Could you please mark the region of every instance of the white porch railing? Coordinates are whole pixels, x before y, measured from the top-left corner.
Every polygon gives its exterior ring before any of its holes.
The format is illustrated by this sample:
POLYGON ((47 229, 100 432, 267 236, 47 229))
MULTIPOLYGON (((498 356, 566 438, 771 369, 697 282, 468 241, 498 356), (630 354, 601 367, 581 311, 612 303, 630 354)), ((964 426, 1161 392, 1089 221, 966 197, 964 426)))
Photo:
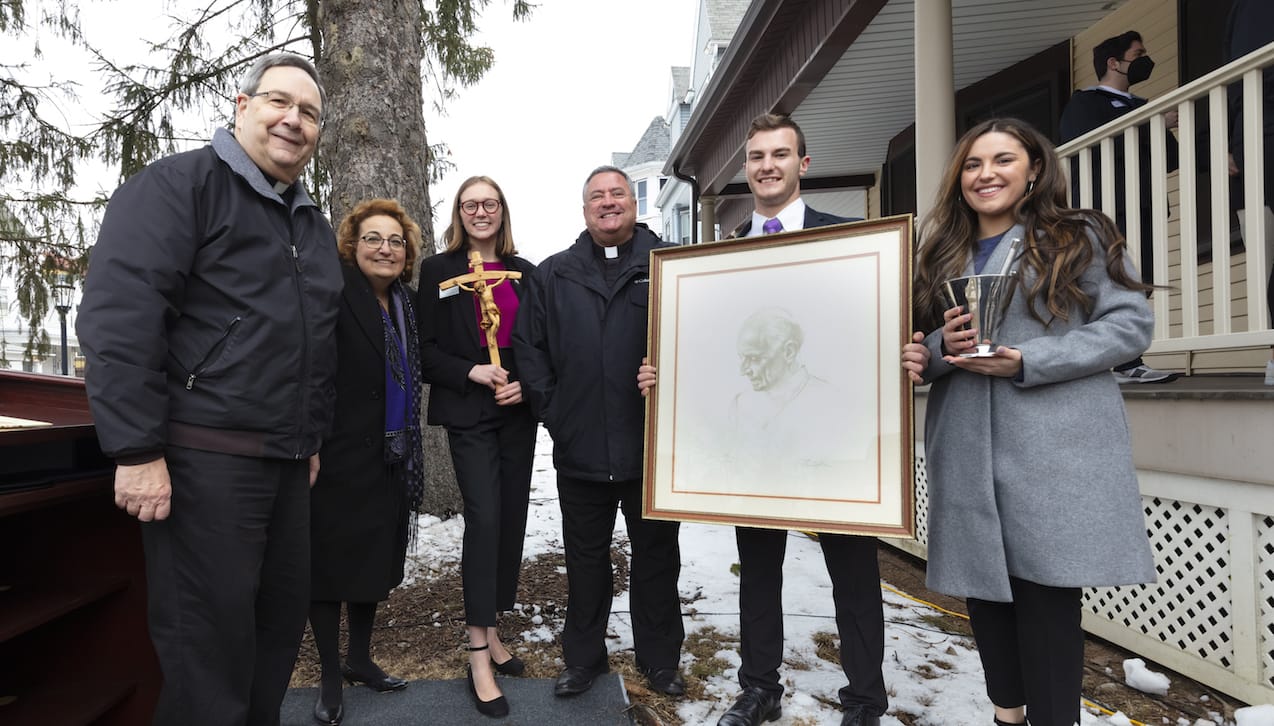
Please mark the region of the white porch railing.
MULTIPOLYGON (((1232 480, 1141 469, 1139 475, 1147 528, 1158 573, 1157 582, 1147 585, 1083 589, 1083 627, 1088 631, 1191 678, 1252 704, 1274 703, 1274 487, 1262 482, 1232 480)), ((916 541, 885 539, 887 543, 927 560, 929 494, 923 441, 915 441, 916 541)), ((1237 420, 1251 424, 1258 408, 1268 403, 1236 404, 1237 420)), ((924 409, 925 396, 917 396, 917 411, 924 409)))
POLYGON ((1263 198, 1262 69, 1274 66, 1274 43, 1156 99, 1117 120, 1057 148, 1065 170, 1070 171, 1072 158, 1078 159, 1080 194, 1076 206, 1099 208, 1114 219, 1118 193, 1126 195, 1128 252, 1140 268, 1141 236, 1150 234, 1154 245, 1154 283, 1170 287, 1168 294, 1157 293, 1152 297, 1156 318, 1154 341, 1147 353, 1192 353, 1209 350, 1265 347, 1274 345, 1266 299, 1266 283, 1271 259, 1263 198), (1241 206, 1245 251, 1232 255, 1230 247, 1230 212, 1228 158, 1230 120, 1226 86, 1237 81, 1243 84, 1242 132, 1244 158, 1236 160, 1243 171, 1244 198, 1241 206), (1200 184, 1196 139, 1207 139, 1212 262, 1200 266, 1197 194, 1200 184), (1152 150, 1149 198, 1152 204, 1151 230, 1140 229, 1138 210, 1140 194, 1139 126, 1148 122, 1152 150), (1177 202, 1170 211, 1171 179, 1166 167, 1164 111, 1178 112, 1179 170, 1176 174, 1177 202), (1126 151, 1124 169, 1115 169, 1115 139, 1122 134, 1126 151), (1196 121, 1195 103, 1207 99, 1206 135, 1196 121), (1093 158, 1100 159, 1100 200, 1093 200, 1093 158), (1178 222, 1179 235, 1170 236, 1170 218, 1178 222), (1123 173, 1123 190, 1116 189, 1115 173, 1123 173))

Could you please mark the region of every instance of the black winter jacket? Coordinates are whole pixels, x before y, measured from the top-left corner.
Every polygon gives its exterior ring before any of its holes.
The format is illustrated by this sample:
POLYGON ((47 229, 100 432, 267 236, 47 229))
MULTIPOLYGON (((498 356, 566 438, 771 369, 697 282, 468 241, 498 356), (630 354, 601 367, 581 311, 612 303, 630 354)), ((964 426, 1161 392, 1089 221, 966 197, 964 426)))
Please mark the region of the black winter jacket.
POLYGON ((583 232, 573 245, 541 262, 522 299, 513 338, 524 394, 536 415, 544 422, 554 441, 554 464, 559 473, 578 479, 605 482, 639 479, 642 475, 644 400, 637 390, 636 374, 647 349, 649 290, 649 252, 665 245, 646 226, 638 225, 630 242, 632 246, 613 286, 608 289, 593 250, 596 246, 588 232, 583 232))
POLYGON ((102 451, 115 458, 143 459, 170 444, 239 455, 299 459, 315 453, 332 417, 336 356, 334 332, 343 282, 331 225, 298 183, 291 186, 289 207, 227 130, 218 130, 210 146, 158 160, 128 180, 111 197, 91 259, 76 329, 87 359, 86 385, 102 451))
MULTIPOLYGON (((446 296, 440 295, 438 284, 453 277, 469 273, 466 249, 430 256, 421 263, 416 307, 421 353, 422 377, 430 386, 427 424, 454 427, 468 427, 477 424, 482 414, 509 410, 495 404, 491 389, 468 380, 468 374, 475 364, 490 363, 487 348, 480 343, 473 293, 454 288, 446 296)), ((521 257, 509 256, 501 260, 507 270, 523 273, 522 279, 511 279, 506 282, 519 298, 519 316, 524 305, 527 286, 536 269, 534 265, 521 257)), ((510 372, 510 381, 520 380, 515 353, 501 359, 501 366, 510 372)), ((501 328, 517 323, 515 318, 501 320, 501 328)))
MULTIPOLYGON (((1064 109, 1060 122, 1061 143, 1066 143, 1121 117, 1146 104, 1148 100, 1135 96, 1129 98, 1097 87, 1076 91, 1064 109)), ((1150 209, 1152 205, 1151 135, 1149 122, 1138 126, 1139 196, 1133 209, 1150 209)), ((1114 141, 1114 168, 1118 216, 1123 217, 1127 202, 1124 193, 1125 142, 1121 133, 1114 141)), ((1176 138, 1169 130, 1165 135, 1165 150, 1166 170, 1170 172, 1177 169, 1179 164, 1179 146, 1176 138)), ((1093 182, 1092 207, 1101 207, 1101 162, 1099 150, 1092 153, 1092 176, 1093 182)), ((1072 200, 1073 206, 1079 206, 1080 186, 1079 162, 1078 157, 1071 159, 1072 200)))

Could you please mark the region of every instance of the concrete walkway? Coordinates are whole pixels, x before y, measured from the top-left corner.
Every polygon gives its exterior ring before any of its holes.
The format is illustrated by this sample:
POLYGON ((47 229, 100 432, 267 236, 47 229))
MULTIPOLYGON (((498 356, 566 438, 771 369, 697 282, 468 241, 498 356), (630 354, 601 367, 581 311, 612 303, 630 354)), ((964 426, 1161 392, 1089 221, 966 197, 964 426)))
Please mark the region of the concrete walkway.
MULTIPOLYGON (((617 673, 600 676, 588 692, 569 698, 556 698, 553 694, 554 679, 500 678, 499 684, 510 704, 510 715, 500 720, 482 716, 475 709, 465 680, 431 681, 413 681, 405 690, 381 694, 362 686, 346 686, 344 690, 344 726, 631 726, 632 722, 627 711, 629 705, 622 681, 617 673)), ((318 695, 318 688, 289 689, 282 707, 281 726, 314 726, 312 711, 318 695)))

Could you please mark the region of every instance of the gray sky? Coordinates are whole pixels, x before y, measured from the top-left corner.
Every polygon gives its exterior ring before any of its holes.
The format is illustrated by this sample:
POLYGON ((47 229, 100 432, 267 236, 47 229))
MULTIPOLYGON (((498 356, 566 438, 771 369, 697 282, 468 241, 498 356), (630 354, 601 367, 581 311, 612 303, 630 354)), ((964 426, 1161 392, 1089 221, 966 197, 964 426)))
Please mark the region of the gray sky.
MULTIPOLYGON (((440 216, 447 216, 457 185, 470 175, 485 174, 498 181, 510 202, 516 243, 524 255, 535 262, 569 245, 583 228, 581 189, 589 170, 611 161, 611 152, 630 152, 653 118, 667 112, 671 65, 690 65, 698 0, 644 0, 640 2, 614 2, 607 0, 542 0, 528 22, 512 23, 507 5, 498 0, 489 7, 481 39, 496 52, 496 64, 477 86, 462 91, 445 118, 429 120, 430 138, 449 143, 457 169, 433 189, 433 201, 441 201, 440 216)), ((440 218, 439 232, 447 223, 440 218)))
MULTIPOLYGON (((430 190, 440 218, 436 220, 439 233, 446 225, 452 198, 459 183, 472 174, 488 174, 502 185, 512 210, 516 243, 525 256, 536 262, 568 245, 583 228, 580 189, 591 168, 610 163, 612 151, 629 152, 653 118, 667 112, 671 65, 690 65, 698 0, 644 0, 640 2, 613 2, 609 0, 541 0, 528 21, 514 24, 508 0, 494 0, 485 12, 477 40, 495 50, 495 65, 477 85, 460 90, 441 119, 425 108, 430 143, 447 142, 456 169, 430 190)), ((171 35, 169 16, 188 16, 199 3, 189 0, 90 0, 82 2, 81 15, 85 36, 120 63, 136 59, 147 51, 140 39, 162 40, 171 35)), ((70 123, 78 123, 103 105, 87 54, 74 50, 42 29, 35 39, 45 54, 33 59, 30 42, 0 42, 0 63, 29 62, 28 80, 80 80, 80 106, 60 109, 70 123)), ((208 137, 231 113, 228 104, 192 124, 208 137)), ((114 189, 114 172, 83 173, 84 187, 114 189)), ((36 1, 27 3, 29 22, 52 4, 36 1)))

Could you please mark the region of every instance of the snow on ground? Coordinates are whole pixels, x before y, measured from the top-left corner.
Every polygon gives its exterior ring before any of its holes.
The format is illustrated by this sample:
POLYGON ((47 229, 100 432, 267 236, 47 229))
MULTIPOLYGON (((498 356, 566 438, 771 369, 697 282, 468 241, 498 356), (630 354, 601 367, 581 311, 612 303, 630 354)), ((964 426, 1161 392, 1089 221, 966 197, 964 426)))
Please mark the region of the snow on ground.
MULTIPOLYGON (((984 726, 992 721, 991 706, 985 695, 981 667, 972 639, 940 632, 923 619, 935 613, 929 607, 882 589, 886 623, 885 681, 890 692, 890 712, 907 712, 934 726, 984 726)), ((835 706, 838 689, 846 683, 840 667, 815 655, 815 633, 835 633, 831 587, 818 543, 798 533, 789 534, 784 572, 785 666, 781 672, 787 690, 778 724, 839 724, 841 713, 835 706)), ((694 600, 685 607, 687 634, 710 627, 737 639, 738 631, 738 578, 730 570, 738 558, 732 527, 686 523, 681 528, 682 568, 679 587, 682 597, 694 600)), ((537 445, 524 554, 525 560, 561 550, 560 517, 551 458, 551 441, 541 427, 537 445)), ((731 665, 723 675, 710 677, 705 686, 711 700, 683 703, 678 713, 687 724, 714 724, 736 697, 738 656, 731 642, 716 654, 731 665)), ((426 568, 439 568, 459 561, 463 526, 459 516, 443 522, 433 517, 420 518, 420 535, 429 559, 414 557, 409 580, 426 568)), ((631 623, 627 592, 615 598, 610 624, 611 650, 632 650, 631 623)), ((546 620, 517 637, 529 641, 554 641, 562 624, 546 620)), ((1125 715, 1106 716, 1084 711, 1080 726, 1105 726, 1131 723, 1125 715)), ((1254 711, 1252 725, 1274 726, 1274 715, 1254 711)), ((617 517, 616 538, 625 540, 622 514, 617 517)), ((888 713, 881 721, 886 726, 896 726, 902 722, 888 713)), ((1211 726, 1212 722, 1200 721, 1195 724, 1180 723, 1168 726, 1211 726)), ((683 653, 682 668, 688 668, 693 657, 683 653)))

